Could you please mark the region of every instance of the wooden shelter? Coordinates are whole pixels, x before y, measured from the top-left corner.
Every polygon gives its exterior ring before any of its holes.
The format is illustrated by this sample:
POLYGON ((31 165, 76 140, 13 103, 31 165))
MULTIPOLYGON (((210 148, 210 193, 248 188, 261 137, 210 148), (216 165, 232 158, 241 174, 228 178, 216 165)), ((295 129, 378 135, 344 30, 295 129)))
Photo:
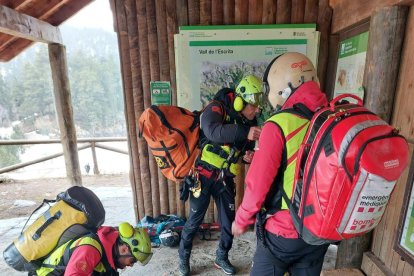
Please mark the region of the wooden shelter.
POLYGON ((82 185, 78 154, 76 131, 73 116, 71 97, 65 48, 63 44, 59 28, 56 27, 73 15, 93 0, 80 0, 74 1, 68 0, 58 1, 54 0, 50 1, 38 0, 0 0, 0 61, 5 62, 9 61, 35 42, 48 43, 49 57, 53 81, 55 104, 60 131, 66 168, 68 179, 72 185, 82 185))
MULTIPOLYGON (((170 81, 173 89, 173 103, 176 103, 176 82, 173 35, 178 33, 178 26, 295 23, 316 23, 321 35, 318 63, 318 73, 322 87, 328 95, 332 95, 335 82, 339 43, 345 39, 365 31, 369 31, 369 39, 364 77, 365 99, 366 106, 400 129, 402 134, 408 139, 412 151, 414 139, 414 127, 411 119, 414 115, 414 109, 409 107, 413 97, 412 89, 414 34, 413 30, 414 18, 414 1, 380 0, 364 1, 352 0, 158 0, 111 0, 111 6, 116 19, 115 23, 119 41, 124 89, 125 103, 131 158, 131 183, 133 183, 134 199, 138 219, 148 214, 155 216, 161 213, 174 213, 185 216, 189 208, 178 200, 178 186, 166 180, 159 172, 145 142, 141 139, 137 139, 137 120, 143 110, 150 105, 149 81, 170 81)), ((407 182, 408 171, 399 181, 384 218, 371 237, 367 236, 341 243, 338 254, 337 267, 360 267, 362 262, 362 270, 369 275, 413 275, 413 265, 394 249, 398 239, 398 227, 400 215, 403 210, 403 197, 407 182)), ((240 204, 243 193, 243 178, 237 181, 237 193, 236 204, 240 204)), ((206 216, 207 222, 215 219, 215 211, 212 203, 206 216)))
MULTIPOLYGON (((137 220, 145 215, 156 216, 160 214, 174 213, 185 216, 189 208, 178 200, 178 186, 166 180, 160 173, 144 140, 137 138, 137 120, 143 110, 151 104, 149 89, 150 81, 170 81, 173 89, 173 103, 177 103, 176 90, 176 73, 173 35, 178 33, 178 26, 298 23, 316 23, 321 35, 318 62, 318 73, 322 87, 329 96, 334 94, 339 45, 342 41, 368 30, 369 36, 364 75, 365 101, 366 106, 397 127, 408 140, 412 157, 414 138, 414 109, 410 106, 414 100, 413 86, 414 62, 414 0, 374 0, 368 1, 350 0, 129 0, 109 0, 114 15, 119 44, 131 165, 130 175, 137 220)), ((76 148, 76 135, 73 124, 64 48, 61 44, 60 35, 55 27, 91 1, 0 0, 0 32, 5 33, 0 35, 0 60, 5 61, 9 60, 34 41, 48 42, 55 89, 55 96, 69 176, 75 181, 80 174, 76 148)), ((413 175, 408 169, 398 183, 382 221, 372 234, 359 238, 342 242, 339 248, 337 267, 359 267, 368 275, 412 275, 414 271, 414 256, 401 247, 401 231, 409 209, 408 202, 413 184, 413 175)), ((237 205, 241 202, 243 191, 243 179, 239 178, 237 185, 237 205)), ((216 213, 212 203, 205 220, 214 221, 216 213)))

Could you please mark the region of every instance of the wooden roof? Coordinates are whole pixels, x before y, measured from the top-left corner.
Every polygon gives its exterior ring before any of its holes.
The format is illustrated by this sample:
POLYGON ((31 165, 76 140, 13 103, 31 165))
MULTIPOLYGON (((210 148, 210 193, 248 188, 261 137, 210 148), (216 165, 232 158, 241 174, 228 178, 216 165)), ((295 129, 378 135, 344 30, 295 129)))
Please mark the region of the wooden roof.
MULTIPOLYGON (((43 37, 42 25, 53 26, 58 26, 94 0, 0 0, 0 8, 2 8, 0 15, 0 20, 4 20, 9 22, 2 22, 2 25, 14 24, 15 31, 17 29, 16 34, 21 30, 28 33, 33 32, 32 26, 37 22, 39 26, 40 30, 37 30, 37 34, 43 37), (31 24, 20 24, 16 18, 20 19, 22 14, 24 21, 31 24), (17 15, 17 17, 11 16, 9 15, 17 15), (13 13, 13 10, 18 13, 13 13), (41 23, 46 22, 46 24, 41 23)), ((9 34, 0 31, 0 61, 7 62, 19 54, 28 47, 35 41, 43 41, 34 38, 30 41, 30 34, 26 35, 27 38, 21 38, 21 36, 16 36, 9 34)), ((54 36, 58 35, 58 41, 60 37, 59 30, 54 34, 54 36)), ((53 39, 49 39, 49 41, 54 41, 53 39)))

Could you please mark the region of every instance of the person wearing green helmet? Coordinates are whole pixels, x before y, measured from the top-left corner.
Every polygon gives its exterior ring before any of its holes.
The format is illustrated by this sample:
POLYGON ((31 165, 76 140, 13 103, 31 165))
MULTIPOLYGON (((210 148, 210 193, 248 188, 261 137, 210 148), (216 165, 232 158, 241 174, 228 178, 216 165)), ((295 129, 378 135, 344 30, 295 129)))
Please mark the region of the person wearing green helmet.
POLYGON ((242 157, 246 163, 250 163, 253 153, 255 142, 259 138, 260 129, 257 125, 256 116, 263 106, 262 80, 253 75, 248 75, 243 78, 235 88, 224 88, 217 92, 213 101, 206 106, 200 117, 200 141, 201 153, 195 162, 192 175, 185 179, 180 199, 185 200, 190 197, 190 214, 182 232, 179 251, 180 262, 179 267, 180 274, 185 276, 190 274, 190 258, 193 239, 202 221, 210 203, 210 198, 213 197, 217 206, 221 234, 214 265, 228 275, 236 274, 236 269, 229 261, 228 254, 232 246, 233 238, 231 231, 231 225, 235 215, 235 192, 234 177, 240 172, 240 164, 237 160, 242 157), (186 186, 191 187, 184 193, 186 186), (187 191, 192 188, 191 196, 187 191))
POLYGON ((71 240, 59 247, 48 256, 44 261, 41 267, 36 271, 36 275, 78 275, 119 275, 116 269, 123 269, 127 267, 131 267, 136 263, 141 265, 145 265, 152 259, 151 244, 150 239, 145 229, 139 227, 135 228, 126 222, 122 222, 118 228, 105 226, 101 226, 96 233, 91 233, 76 239, 71 240))

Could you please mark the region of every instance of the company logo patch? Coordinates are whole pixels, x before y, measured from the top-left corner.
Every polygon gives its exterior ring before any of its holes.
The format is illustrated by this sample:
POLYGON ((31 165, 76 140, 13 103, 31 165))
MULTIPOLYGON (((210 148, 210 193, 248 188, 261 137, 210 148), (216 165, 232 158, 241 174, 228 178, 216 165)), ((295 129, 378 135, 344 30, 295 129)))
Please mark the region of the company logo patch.
POLYGON ((397 159, 393 160, 385 161, 384 164, 384 168, 387 169, 395 168, 399 166, 399 160, 397 159))
POLYGON ((154 157, 159 168, 162 169, 169 168, 169 165, 165 157, 161 156, 154 156, 154 157))
POLYGON ((292 63, 291 67, 292 69, 299 68, 300 68, 300 69, 303 73, 303 67, 307 65, 308 64, 306 60, 301 61, 296 63, 292 63))
POLYGON ((217 106, 212 106, 212 111, 220 114, 221 116, 222 113, 221 108, 217 106))

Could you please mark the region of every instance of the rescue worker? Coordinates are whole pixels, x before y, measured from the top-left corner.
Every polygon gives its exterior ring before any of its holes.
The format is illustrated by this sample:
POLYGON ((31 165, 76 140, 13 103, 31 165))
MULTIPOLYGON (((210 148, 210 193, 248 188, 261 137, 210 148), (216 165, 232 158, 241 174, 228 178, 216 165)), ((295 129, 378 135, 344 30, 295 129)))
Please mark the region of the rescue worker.
POLYGON ((193 239, 200 225, 209 206, 211 195, 214 199, 219 213, 219 222, 221 229, 220 241, 216 253, 215 266, 228 275, 232 275, 236 273, 234 266, 229 262, 228 253, 232 247, 233 237, 231 230, 231 224, 235 216, 235 195, 234 178, 240 170, 240 164, 236 163, 242 155, 244 161, 250 163, 254 147, 254 140, 258 140, 260 133, 260 129, 257 125, 256 115, 260 112, 263 103, 262 82, 257 76, 249 75, 241 80, 236 89, 223 88, 216 94, 213 101, 207 105, 200 118, 200 124, 201 132, 200 136, 201 154, 196 160, 194 174, 191 179, 198 187, 190 196, 190 210, 189 217, 183 229, 180 243, 179 254, 180 261, 179 268, 181 275, 190 275, 190 257, 193 239))
POLYGON ((268 210, 273 208, 277 211, 269 217, 258 216, 257 230, 258 238, 257 246, 250 275, 283 275, 288 272, 292 275, 320 275, 324 258, 328 245, 315 246, 305 243, 299 236, 294 226, 286 203, 281 197, 281 186, 289 198, 292 198, 292 191, 297 153, 306 133, 310 115, 322 106, 327 106, 327 99, 325 95, 320 89, 315 68, 310 60, 304 54, 290 52, 279 56, 269 64, 263 77, 264 91, 271 105, 277 113, 267 120, 263 127, 256 152, 245 180, 246 188, 243 200, 238 210, 232 226, 233 235, 238 236, 246 232, 248 226, 254 223, 256 215, 263 208, 268 210), (259 222, 260 218, 264 219, 264 223, 259 222))
POLYGON ((41 267, 35 273, 40 276, 47 275, 86 275, 119 275, 116 269, 123 269, 128 266, 132 266, 137 262, 142 265, 146 265, 150 260, 152 256, 150 239, 146 231, 142 228, 133 228, 129 223, 125 222, 120 224, 118 228, 103 226, 98 229, 97 234, 89 234, 79 238, 71 240, 57 248, 43 263, 41 267))

